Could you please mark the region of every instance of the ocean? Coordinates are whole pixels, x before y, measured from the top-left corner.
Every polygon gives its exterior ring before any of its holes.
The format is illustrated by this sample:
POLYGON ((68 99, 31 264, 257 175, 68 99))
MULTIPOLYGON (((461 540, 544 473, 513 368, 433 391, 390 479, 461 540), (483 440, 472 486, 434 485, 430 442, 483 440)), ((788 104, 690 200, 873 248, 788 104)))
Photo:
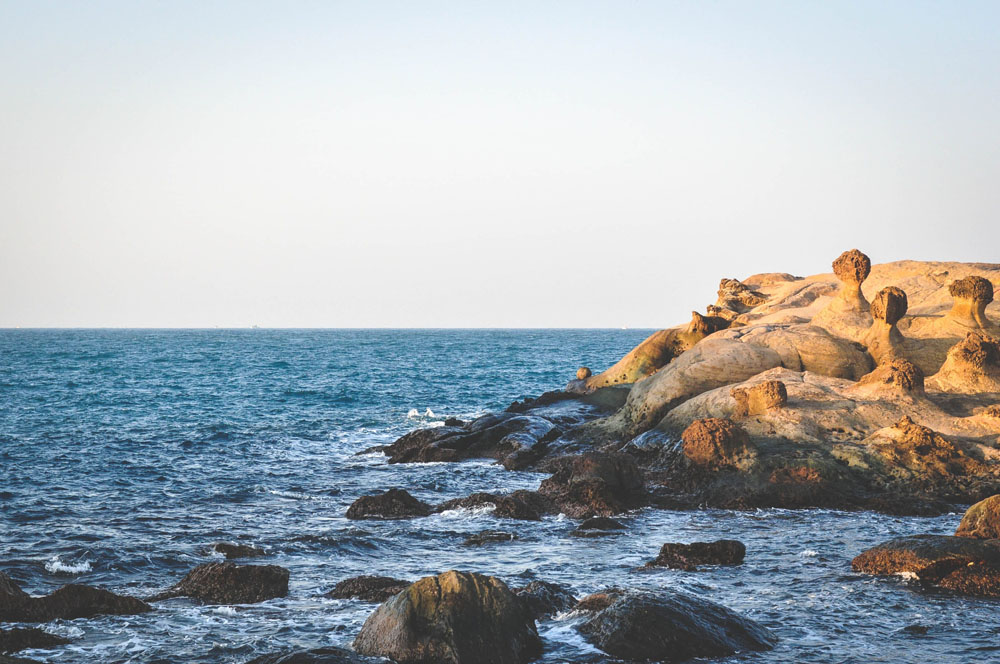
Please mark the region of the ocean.
MULTIPOLYGON (((561 516, 530 522, 497 519, 486 510, 459 510, 407 521, 347 521, 343 513, 357 497, 397 486, 432 504, 478 491, 502 492, 536 488, 545 474, 507 471, 487 460, 448 464, 387 464, 382 454, 358 452, 451 417, 467 419, 564 385, 579 365, 605 369, 648 335, 648 330, 0 330, 0 567, 31 594, 46 594, 71 581, 144 598, 171 585, 197 564, 222 559, 207 549, 218 540, 264 547, 270 556, 248 562, 275 563, 291 570, 289 597, 247 606, 205 606, 181 598, 158 603, 148 615, 59 621, 39 626, 74 640, 70 646, 20 653, 43 662, 242 663, 264 652, 349 644, 375 605, 321 597, 339 580, 367 573, 413 579, 451 569, 493 573, 513 585, 537 578, 567 585, 579 596, 610 586, 681 589, 730 607, 767 626, 781 639, 774 651, 732 657, 729 662, 1000 662, 1000 603, 920 591, 902 579, 878 579, 851 573, 850 560, 864 549, 897 535, 953 532, 961 513, 925 518, 823 510, 675 511, 645 509, 622 517, 627 532, 588 540, 569 536, 577 522, 561 516), (669 541, 685 542, 737 538, 748 546, 744 565, 696 572, 636 570, 669 541), (520 539, 478 547, 462 546, 466 536, 487 529, 514 531, 520 539)), ((611 662, 577 636, 572 615, 538 623, 546 647, 542 662, 611 662)))

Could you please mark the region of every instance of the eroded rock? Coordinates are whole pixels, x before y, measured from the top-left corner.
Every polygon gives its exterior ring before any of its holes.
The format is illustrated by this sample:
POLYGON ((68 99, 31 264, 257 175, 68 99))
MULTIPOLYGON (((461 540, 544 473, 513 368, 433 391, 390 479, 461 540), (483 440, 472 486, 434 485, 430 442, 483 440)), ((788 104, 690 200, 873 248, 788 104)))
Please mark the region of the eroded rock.
POLYGON ((1000 495, 993 495, 971 506, 964 515, 955 533, 956 536, 980 539, 995 539, 1000 538, 1000 495))
POLYGON ((992 329, 996 327, 987 316, 986 308, 994 299, 994 286, 990 281, 980 276, 972 275, 952 282, 949 287, 949 292, 955 300, 953 306, 948 314, 948 318, 955 322, 967 327, 977 329, 992 329))
POLYGON ((437 576, 421 579, 377 608, 366 621, 354 643, 354 648, 361 654, 389 657, 400 664, 423 664, 427 662, 439 662, 443 664, 521 664, 537 658, 541 652, 542 645, 532 618, 525 604, 500 579, 473 573, 449 571, 437 576))
POLYGON ((432 512, 431 506, 415 498, 405 490, 393 488, 379 494, 359 497, 346 511, 346 518, 355 520, 368 519, 403 519, 429 516, 432 512))
POLYGON ((762 414, 774 408, 779 408, 785 405, 788 399, 786 387, 781 381, 769 380, 757 384, 749 388, 733 388, 730 393, 737 403, 735 417, 744 417, 762 414))
POLYGON ((364 575, 356 577, 348 578, 337 583, 332 590, 328 591, 324 596, 333 599, 358 599, 368 602, 383 602, 409 587, 411 582, 383 576, 373 576, 364 575))
POLYGON ((732 468, 747 468, 752 465, 756 457, 756 452, 744 430, 737 424, 728 419, 708 418, 694 421, 682 433, 682 453, 695 465, 709 469, 732 468))
POLYGON ((851 390, 856 393, 870 398, 883 394, 906 394, 918 396, 923 396, 925 392, 925 379, 922 370, 907 359, 893 355, 884 359, 874 371, 862 377, 851 390))
POLYGON ((240 565, 230 562, 216 562, 197 566, 179 582, 166 591, 154 597, 153 602, 176 597, 188 597, 212 604, 250 604, 286 596, 288 591, 289 570, 276 565, 240 565))
POLYGON ((1000 342, 981 332, 968 332, 964 340, 953 346, 948 352, 946 361, 938 372, 927 379, 927 387, 945 392, 955 392, 969 394, 991 392, 1000 392, 1000 342))
POLYGON ((872 301, 870 309, 874 320, 863 341, 872 357, 878 363, 903 354, 904 339, 897 325, 906 313, 908 305, 905 292, 897 287, 892 286, 881 289, 872 301))

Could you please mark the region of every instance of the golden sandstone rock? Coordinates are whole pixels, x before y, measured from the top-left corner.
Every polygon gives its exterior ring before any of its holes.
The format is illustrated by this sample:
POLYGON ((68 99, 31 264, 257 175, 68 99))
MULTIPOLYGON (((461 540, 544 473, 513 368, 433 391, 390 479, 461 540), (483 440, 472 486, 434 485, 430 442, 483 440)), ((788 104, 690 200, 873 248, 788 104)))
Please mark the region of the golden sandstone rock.
POLYGON ((784 406, 787 402, 787 391, 783 382, 775 380, 769 380, 749 388, 733 388, 729 393, 737 401, 737 409, 733 416, 742 417, 762 414, 771 409, 784 406))

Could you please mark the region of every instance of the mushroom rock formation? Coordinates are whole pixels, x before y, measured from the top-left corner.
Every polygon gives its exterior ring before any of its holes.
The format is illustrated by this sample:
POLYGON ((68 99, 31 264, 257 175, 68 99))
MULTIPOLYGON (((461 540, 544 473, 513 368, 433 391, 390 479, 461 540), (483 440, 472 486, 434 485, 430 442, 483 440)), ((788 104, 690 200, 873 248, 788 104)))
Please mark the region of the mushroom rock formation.
POLYGON ((472 573, 449 571, 442 574, 421 579, 382 604, 368 617, 353 644, 358 654, 388 657, 400 664, 435 662, 443 664, 522 664, 538 658, 543 647, 528 606, 498 578, 472 573))
POLYGON ((769 380, 755 385, 749 388, 731 388, 730 395, 738 402, 734 417, 742 417, 759 415, 771 409, 783 407, 787 402, 787 393, 786 386, 781 381, 769 380))
POLYGON ((991 540, 1000 538, 1000 495, 993 495, 973 505, 966 511, 955 533, 959 537, 991 540))
POLYGON ((872 322, 868 302, 861 291, 861 285, 871 272, 871 263, 868 257, 855 248, 840 255, 832 264, 835 276, 841 281, 841 286, 836 295, 825 308, 813 317, 812 324, 825 328, 833 334, 860 342, 872 322))
POLYGON ((567 391, 582 393, 590 392, 599 388, 612 385, 633 383, 656 372, 684 352, 712 333, 729 327, 729 321, 721 317, 705 316, 692 311, 692 320, 686 325, 658 331, 646 339, 610 368, 599 374, 581 378, 578 370, 577 379, 567 385, 567 391))
POLYGON ((738 314, 746 312, 753 308, 762 304, 767 300, 766 296, 735 279, 725 278, 721 280, 718 292, 718 299, 715 306, 721 309, 731 311, 738 314))
POLYGON ((737 424, 727 419, 715 418, 707 418, 695 421, 682 432, 682 450, 685 457, 696 466, 714 470, 729 467, 745 469, 751 466, 756 458, 756 452, 745 431, 737 424))
POLYGON ((880 290, 870 304, 870 310, 873 320, 872 324, 865 337, 864 342, 876 363, 881 363, 884 358, 888 356, 901 354, 904 338, 896 325, 907 312, 907 297, 904 291, 894 286, 890 286, 880 290))
POLYGON ((951 321, 972 329, 985 329, 996 331, 998 327, 986 316, 986 308, 994 299, 994 286, 990 281, 980 276, 973 275, 952 282, 949 287, 949 292, 954 299, 954 305, 946 317, 951 321))
POLYGON ((922 370, 907 359, 890 354, 886 356, 875 370, 859 379, 858 383, 850 388, 849 392, 858 396, 869 398, 893 394, 920 396, 925 394, 924 387, 925 379, 922 370))
POLYGON ((579 367, 576 373, 576 380, 584 380, 592 376, 592 370, 588 367, 579 367))
POLYGON ((979 331, 970 331, 962 341, 954 345, 948 353, 945 362, 937 373, 927 379, 927 388, 937 391, 968 394, 1000 392, 1000 342, 979 331))

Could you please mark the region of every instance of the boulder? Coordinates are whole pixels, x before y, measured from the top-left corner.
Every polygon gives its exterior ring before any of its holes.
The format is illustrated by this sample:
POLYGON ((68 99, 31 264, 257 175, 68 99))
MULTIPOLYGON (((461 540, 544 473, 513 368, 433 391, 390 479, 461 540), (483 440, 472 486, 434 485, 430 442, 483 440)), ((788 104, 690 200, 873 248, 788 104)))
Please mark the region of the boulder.
POLYGON ((577 600, 567 588, 558 584, 536 580, 524 586, 511 589, 524 603, 533 619, 538 620, 549 617, 561 612, 569 611, 577 604, 577 600))
POLYGON ((579 367, 576 373, 576 379, 581 381, 586 379, 592 376, 592 370, 588 367, 579 367))
POLYGON ((253 546, 223 542, 218 542, 213 545, 212 550, 217 553, 221 554, 228 560, 232 559, 245 558, 262 557, 268 554, 262 549, 253 546))
POLYGON ((974 331, 968 333, 962 341, 954 345, 948 352, 946 360, 937 373, 927 379, 927 387, 938 391, 969 394, 1000 392, 1000 342, 982 332, 974 331))
POLYGON ((282 567, 274 565, 240 565, 230 562, 216 562, 197 566, 178 583, 166 591, 153 597, 153 602, 176 597, 189 597, 213 604, 249 604, 286 596, 288 591, 289 571, 282 567))
POLYGON ((757 384, 749 388, 733 388, 730 393, 737 403, 737 408, 734 414, 737 417, 743 417, 763 414, 769 410, 782 407, 786 404, 788 399, 786 387, 781 381, 769 380, 757 384))
POLYGON ((995 539, 1000 538, 1000 495, 993 495, 971 506, 965 513, 955 533, 956 536, 980 539, 995 539))
POLYGON ((382 576, 366 576, 365 575, 346 579, 337 583, 332 590, 328 591, 324 596, 335 599, 359 599, 363 601, 381 603, 404 590, 411 585, 411 582, 382 576))
POLYGON ((347 519, 403 519, 429 516, 432 511, 431 506, 415 498, 405 490, 393 488, 379 494, 363 496, 350 505, 346 513, 347 519))
POLYGON ((246 664, 370 664, 385 661, 361 656, 349 650, 342 648, 330 646, 316 649, 292 651, 265 655, 253 659, 246 664))
POLYGON ((493 516, 518 520, 540 520, 541 516, 552 511, 554 506, 547 499, 532 491, 518 490, 509 494, 503 495, 480 492, 472 494, 468 497, 446 501, 442 503, 435 508, 437 512, 462 508, 474 508, 494 505, 493 516))
POLYGON ((880 575, 900 575, 917 580, 924 586, 942 588, 966 595, 988 597, 1000 597, 1000 540, 981 540, 964 537, 933 535, 917 535, 893 539, 863 552, 853 559, 852 568, 857 572, 880 575))
POLYGON ((493 530, 485 530, 468 536, 464 541, 462 545, 469 546, 480 546, 491 543, 500 542, 511 542, 520 538, 514 533, 505 531, 493 530))
POLYGON ((647 563, 645 567, 665 567, 687 571, 698 571, 698 565, 719 565, 732 566, 742 564, 746 553, 746 548, 743 543, 735 540, 719 540, 712 542, 694 542, 689 544, 675 543, 666 543, 662 546, 657 558, 647 563))
POLYGON ((777 642, 776 636, 762 626, 724 607, 684 593, 667 591, 657 592, 626 591, 616 595, 611 603, 577 628, 584 638, 611 656, 628 661, 681 662, 696 658, 711 658, 726 657, 739 652, 769 650, 777 642))
POLYGON ((381 605, 367 619, 354 642, 354 648, 361 654, 389 657, 399 664, 423 664, 429 662, 445 664, 519 664, 533 660, 541 654, 542 645, 532 618, 525 604, 500 579, 473 573, 449 571, 440 575, 423 578, 381 605))
POLYGON ((8 630, 0 630, 0 653, 12 653, 29 649, 48 649, 68 644, 70 640, 44 631, 36 628, 16 628, 8 630))
POLYGON ((625 530, 626 526, 617 520, 607 517, 592 517, 585 520, 575 529, 569 535, 579 537, 598 537, 616 533, 625 530))
POLYGON ((33 597, 24 592, 11 578, 0 571, 0 622, 47 622, 58 619, 69 620, 80 618, 87 618, 99 615, 134 615, 151 611, 152 607, 140 600, 130 597, 118 595, 109 591, 84 585, 74 584, 65 585, 47 596, 33 597))
POLYGON ((684 456, 697 466, 712 470, 724 468, 749 468, 756 460, 756 452, 744 430, 737 424, 728 419, 714 418, 707 418, 694 421, 682 433, 682 448, 684 456))
POLYGON ((634 459, 624 454, 589 452, 569 459, 553 476, 542 481, 538 492, 556 504, 561 512, 573 518, 586 518, 592 516, 608 516, 625 512, 646 505, 647 496, 642 475, 634 459))

